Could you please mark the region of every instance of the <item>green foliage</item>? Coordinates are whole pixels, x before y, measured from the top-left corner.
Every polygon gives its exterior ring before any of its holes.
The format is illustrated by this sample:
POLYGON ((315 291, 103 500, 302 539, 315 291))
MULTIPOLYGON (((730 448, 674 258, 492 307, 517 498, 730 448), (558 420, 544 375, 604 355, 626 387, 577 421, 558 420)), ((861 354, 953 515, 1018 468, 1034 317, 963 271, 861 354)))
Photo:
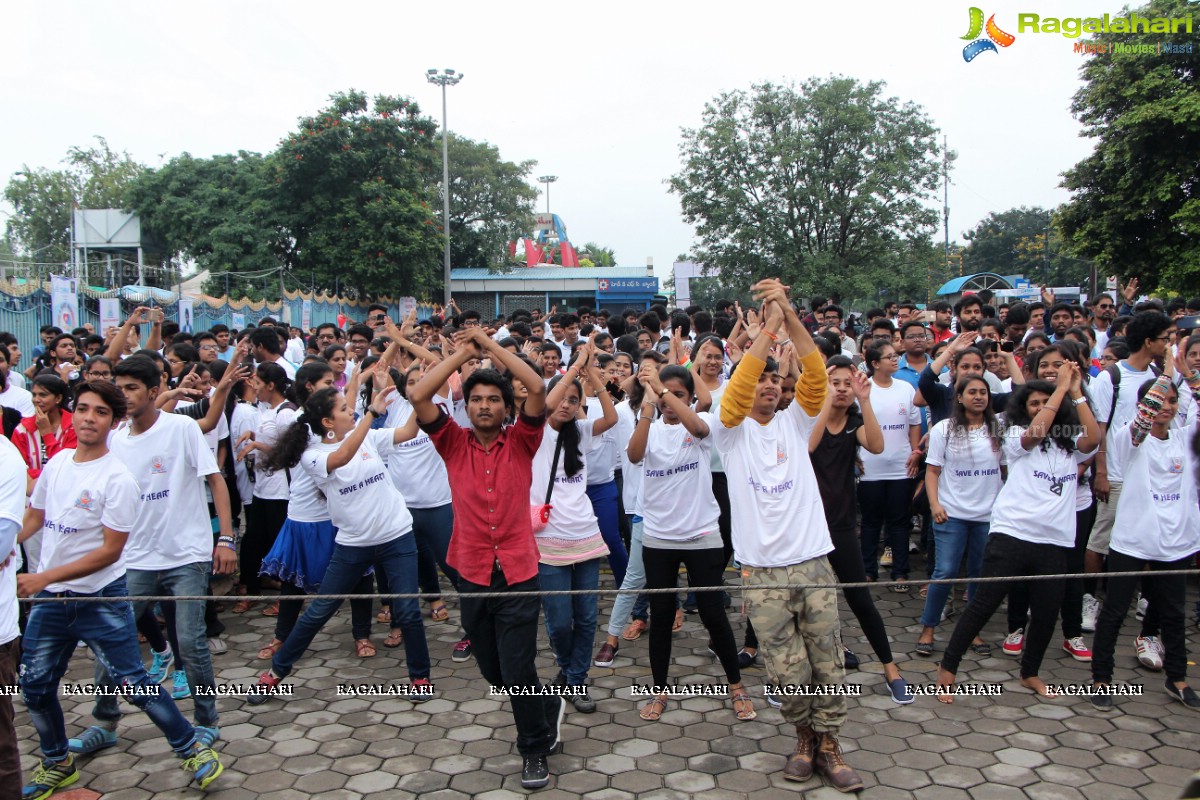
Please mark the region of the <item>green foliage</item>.
POLYGON ((779 276, 801 295, 837 292, 843 297, 868 297, 920 285, 928 278, 911 262, 912 248, 927 245, 938 216, 926 203, 938 186, 943 155, 932 123, 920 106, 881 96, 885 84, 833 77, 808 79, 797 87, 767 83, 721 95, 706 105, 701 128, 683 131, 682 170, 669 180, 671 191, 679 195, 685 220, 698 228, 697 258, 719 274, 726 285, 746 286, 763 277, 779 276))
MULTIPOLYGON (((1200 293, 1200 94, 1197 83, 1200 72, 1200 49, 1188 54, 1109 54, 1086 58, 1080 72, 1084 83, 1073 99, 1071 110, 1084 126, 1084 134, 1097 140, 1094 152, 1065 173, 1062 184, 1073 196, 1057 219, 1072 251, 1100 263, 1100 273, 1138 276, 1144 291, 1164 290, 1186 294, 1200 293)), ((1145 17, 1180 17, 1195 13, 1196 6, 1183 0, 1154 0, 1136 12, 1145 17)), ((1098 34, 1093 41, 1100 43, 1156 44, 1164 38, 1160 33, 1098 34)))
POLYGON ((578 249, 581 267, 585 256, 595 267, 613 267, 617 266, 617 261, 615 255, 615 249, 604 247, 594 242, 588 242, 578 249))
POLYGON ((74 205, 83 208, 127 208, 128 189, 145 168, 126 153, 113 151, 103 137, 96 136, 96 147, 71 147, 63 161, 64 169, 32 168, 26 165, 6 185, 3 196, 15 211, 6 224, 6 235, 21 254, 43 263, 64 263, 69 260, 71 216, 74 205))
POLYGON ((1090 276, 1089 260, 1077 258, 1065 252, 1065 243, 1058 228, 1052 224, 1052 211, 1039 207, 1021 207, 993 213, 964 235, 969 244, 964 253, 966 274, 992 272, 1002 275, 1023 275, 1032 281, 1057 286, 1082 286, 1090 276), (1046 239, 1049 226, 1049 258, 1047 262, 1046 239))

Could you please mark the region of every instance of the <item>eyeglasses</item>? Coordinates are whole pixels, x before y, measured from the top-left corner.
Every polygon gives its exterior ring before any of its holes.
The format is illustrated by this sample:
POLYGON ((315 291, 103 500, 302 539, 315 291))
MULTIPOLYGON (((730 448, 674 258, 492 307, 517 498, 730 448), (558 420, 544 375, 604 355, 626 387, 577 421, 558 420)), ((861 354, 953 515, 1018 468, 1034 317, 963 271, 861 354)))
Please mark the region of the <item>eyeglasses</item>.
POLYGON ((110 379, 114 373, 105 371, 103 372, 91 371, 87 371, 86 375, 95 378, 110 379))
POLYGON ((1155 341, 1169 342, 1171 338, 1171 334, 1168 334, 1154 338, 1155 341))
POLYGON ((1095 308, 1102 309, 1111 309, 1116 307, 1112 304, 1098 304, 1095 308))
POLYGON ((906 335, 902 338, 907 341, 923 341, 928 337, 924 334, 913 334, 911 335, 906 335))
POLYGON ((218 349, 216 344, 206 344, 199 347, 200 350, 210 350, 214 351, 218 349))

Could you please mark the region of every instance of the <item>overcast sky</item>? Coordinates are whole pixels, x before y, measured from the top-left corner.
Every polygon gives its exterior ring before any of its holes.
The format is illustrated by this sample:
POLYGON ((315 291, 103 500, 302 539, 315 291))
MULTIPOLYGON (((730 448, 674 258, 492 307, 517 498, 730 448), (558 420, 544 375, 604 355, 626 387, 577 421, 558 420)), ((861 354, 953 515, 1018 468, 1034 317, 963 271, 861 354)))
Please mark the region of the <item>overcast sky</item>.
MULTIPOLYGON (((333 92, 350 89, 410 96, 440 122, 440 90, 424 80, 427 67, 451 67, 466 74, 461 84, 449 90, 449 129, 497 145, 506 160, 537 159, 534 175, 557 174, 550 200, 577 245, 591 240, 615 248, 620 265, 643 265, 650 257, 664 278, 675 256, 692 248, 693 234, 663 181, 679 169, 680 128, 698 125, 705 102, 720 93, 765 80, 780 81, 835 74, 888 82, 888 93, 922 105, 959 155, 952 174, 950 231, 952 241, 992 211, 1023 205, 1053 206, 1067 199, 1059 175, 1092 150, 1068 110, 1083 57, 1072 52, 1071 40, 1053 34, 1018 35, 1015 45, 963 62, 969 2, 902 4, 881 2, 608 2, 595 4, 530 2, 241 2, 167 3, 157 2, 0 3, 0 29, 6 31, 0 77, 8 123, 0 131, 0 174, 5 182, 22 167, 56 167, 68 148, 98 135, 151 167, 184 151, 201 156, 245 150, 270 152, 301 116, 316 112, 333 92)), ((1119 5, 1103 0, 1040 0, 998 15, 999 26, 1016 34, 1016 9, 1077 17, 1119 12, 1119 5)))

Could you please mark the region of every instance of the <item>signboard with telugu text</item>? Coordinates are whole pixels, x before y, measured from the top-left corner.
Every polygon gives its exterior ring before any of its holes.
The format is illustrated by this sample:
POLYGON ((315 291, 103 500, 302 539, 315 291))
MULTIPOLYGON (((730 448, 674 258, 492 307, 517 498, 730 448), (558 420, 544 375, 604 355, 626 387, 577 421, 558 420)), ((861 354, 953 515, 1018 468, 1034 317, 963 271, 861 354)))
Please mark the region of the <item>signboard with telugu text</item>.
POLYGON ((648 292, 653 293, 658 291, 658 279, 653 277, 647 278, 602 278, 597 281, 597 290, 602 293, 611 292, 648 292))

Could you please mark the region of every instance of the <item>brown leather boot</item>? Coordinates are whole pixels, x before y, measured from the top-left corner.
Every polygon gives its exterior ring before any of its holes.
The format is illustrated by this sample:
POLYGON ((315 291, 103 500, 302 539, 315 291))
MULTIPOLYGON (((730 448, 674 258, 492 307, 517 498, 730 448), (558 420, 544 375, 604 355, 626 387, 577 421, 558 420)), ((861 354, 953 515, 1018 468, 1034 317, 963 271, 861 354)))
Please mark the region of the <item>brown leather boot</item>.
POLYGON ((856 792, 863 789, 863 782, 856 772, 845 762, 839 744, 835 735, 823 732, 820 736, 820 741, 813 762, 816 771, 824 775, 835 789, 842 792, 856 792))
POLYGON ((798 740, 795 751, 788 759, 783 771, 783 775, 786 780, 800 782, 807 781, 812 777, 814 769, 813 764, 815 750, 818 738, 818 734, 808 725, 796 725, 798 740))

